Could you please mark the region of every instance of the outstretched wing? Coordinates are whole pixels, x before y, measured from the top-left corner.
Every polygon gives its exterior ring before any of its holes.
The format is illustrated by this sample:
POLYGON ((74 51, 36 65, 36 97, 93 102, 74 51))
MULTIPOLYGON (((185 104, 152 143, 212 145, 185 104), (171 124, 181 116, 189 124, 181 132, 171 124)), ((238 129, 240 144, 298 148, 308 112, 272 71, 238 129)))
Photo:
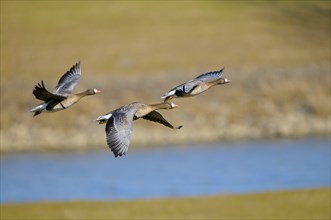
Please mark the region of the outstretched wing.
POLYGON ((171 95, 178 95, 190 93, 199 83, 200 82, 194 79, 180 85, 179 85, 172 89, 168 92, 162 96, 161 97, 161 98, 165 98, 171 95))
POLYGON ((214 71, 202 74, 195 78, 195 79, 200 80, 206 82, 206 81, 210 81, 218 79, 222 77, 223 72, 224 68, 220 69, 222 70, 214 71))
POLYGON ((183 126, 182 125, 177 127, 175 127, 166 120, 160 113, 156 111, 153 111, 148 114, 142 117, 144 119, 148 120, 162 124, 167 127, 174 129, 179 129, 183 126))
POLYGON ((40 82, 42 83, 38 83, 35 87, 33 91, 34 96, 38 99, 46 102, 53 101, 57 101, 59 102, 65 99, 66 97, 54 94, 48 91, 45 87, 43 81, 40 82))
POLYGON ((72 94, 75 86, 76 86, 80 78, 81 74, 80 66, 80 62, 78 62, 68 71, 61 77, 55 89, 54 93, 57 94, 72 94))
POLYGON ((187 94, 191 93, 194 89, 202 83, 201 81, 194 79, 195 80, 191 80, 182 85, 177 87, 176 91, 178 91, 175 93, 183 93, 187 94))
POLYGON ((130 141, 130 137, 132 124, 132 119, 128 118, 126 114, 122 113, 114 113, 108 120, 105 128, 106 134, 107 143, 109 147, 112 151, 114 153, 115 157, 125 155, 126 151, 127 152, 130 141))
POLYGON ((199 91, 194 94, 194 90, 198 87, 204 86, 206 82, 213 81, 218 79, 221 78, 224 67, 220 70, 206 73, 202 74, 191 80, 187 81, 187 82, 177 86, 160 97, 165 99, 166 102, 169 96, 171 99, 174 95, 181 97, 199 94, 200 93, 205 90, 199 91))

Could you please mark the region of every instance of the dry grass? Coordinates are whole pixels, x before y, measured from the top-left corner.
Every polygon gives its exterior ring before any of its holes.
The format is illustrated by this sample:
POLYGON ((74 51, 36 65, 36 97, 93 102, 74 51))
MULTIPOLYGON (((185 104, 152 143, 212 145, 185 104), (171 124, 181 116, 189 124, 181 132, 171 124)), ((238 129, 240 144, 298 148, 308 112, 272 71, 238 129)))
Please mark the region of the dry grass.
POLYGON ((136 122, 134 126, 133 144, 172 143, 191 141, 210 141, 222 139, 271 137, 278 136, 298 136, 330 133, 330 4, 322 1, 272 2, 256 2, 249 4, 238 2, 88 2, 1 1, 1 150, 52 148, 85 148, 104 145, 103 127, 96 125, 93 120, 98 116, 129 102, 138 101, 153 103, 161 101, 159 96, 174 86, 204 72, 225 67, 225 74, 233 83, 218 88, 214 88, 198 97, 175 100, 182 108, 163 113, 173 124, 184 124, 184 128, 178 133, 150 123, 136 122), (75 106, 65 111, 33 118, 28 110, 39 103, 30 92, 42 78, 49 89, 53 88, 61 74, 71 67, 78 59, 82 61, 82 77, 76 92, 92 87, 101 89, 104 93, 83 100, 75 106))
POLYGON ((330 22, 330 4, 309 2, 288 4, 280 2, 276 3, 257 3, 253 4, 214 2, 193 2, 189 3, 177 2, 100 2, 96 3, 86 2, 14 2, 6 1, 1 3, 1 41, 2 62, 1 71, 3 77, 21 79, 22 77, 31 80, 40 76, 54 78, 79 59, 83 61, 84 74, 132 76, 138 74, 178 73, 187 74, 218 68, 222 66, 241 68, 296 66, 319 62, 328 61, 329 30, 330 22))
POLYGON ((170 198, 154 200, 121 201, 103 202, 97 202, 89 201, 40 203, 22 204, 13 204, 1 205, 1 219, 105 219, 284 219, 288 220, 295 219, 330 219, 330 198, 331 192, 329 188, 323 189, 299 190, 292 191, 273 192, 253 194, 203 197, 181 198, 170 198))

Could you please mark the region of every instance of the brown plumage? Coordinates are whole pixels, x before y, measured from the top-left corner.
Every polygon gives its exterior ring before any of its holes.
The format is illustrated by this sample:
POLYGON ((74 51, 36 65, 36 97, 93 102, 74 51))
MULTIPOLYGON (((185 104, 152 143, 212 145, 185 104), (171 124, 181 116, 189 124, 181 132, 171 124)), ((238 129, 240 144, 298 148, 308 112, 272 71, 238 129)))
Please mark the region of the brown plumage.
POLYGON ((207 90, 212 87, 212 86, 225 84, 230 82, 231 81, 226 78, 222 78, 222 76, 224 68, 218 71, 209 72, 201 75, 197 77, 172 89, 160 97, 163 98, 165 102, 172 99, 174 97, 189 97, 197 95, 207 90))
POLYGON ((67 108, 79 101, 82 98, 86 96, 96 94, 101 92, 97 89, 89 89, 85 91, 80 93, 74 94, 73 93, 74 88, 77 84, 81 75, 80 62, 78 62, 68 71, 61 77, 53 93, 49 92, 46 88, 43 81, 42 81, 36 85, 33 91, 34 96, 38 99, 45 102, 41 104, 32 109, 31 112, 35 112, 33 116, 35 116, 44 112, 54 112, 62 110, 67 108))
POLYGON ((168 103, 152 104, 150 105, 139 102, 135 102, 123 106, 119 108, 104 115, 100 116, 96 119, 100 124, 107 122, 105 130, 106 132, 107 143, 109 147, 114 153, 115 157, 125 155, 128 149, 130 141, 130 137, 132 125, 132 121, 141 118, 155 122, 163 124, 163 125, 173 129, 180 129, 182 126, 175 127, 171 124, 158 112, 155 110, 162 109, 170 109, 179 107, 173 103, 168 103))

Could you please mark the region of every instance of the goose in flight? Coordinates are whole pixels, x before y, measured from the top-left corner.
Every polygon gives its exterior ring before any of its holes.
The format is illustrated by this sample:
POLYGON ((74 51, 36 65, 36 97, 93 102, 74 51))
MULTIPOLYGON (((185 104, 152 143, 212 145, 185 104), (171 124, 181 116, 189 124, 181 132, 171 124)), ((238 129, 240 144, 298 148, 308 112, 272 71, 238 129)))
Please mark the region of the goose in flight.
POLYGON ((180 129, 182 126, 175 127, 171 124, 158 112, 155 110, 162 109, 172 109, 178 107, 176 104, 166 102, 158 104, 146 104, 139 102, 134 102, 129 104, 128 104, 121 107, 104 115, 100 116, 95 120, 99 122, 99 124, 106 123, 105 130, 107 143, 109 147, 112 151, 114 153, 115 157, 125 155, 128 149, 130 141, 130 137, 133 119, 134 120, 141 118, 162 124, 167 127, 174 129, 180 129))
POLYGON ((82 98, 89 95, 93 95, 102 92, 97 89, 89 89, 81 93, 73 94, 74 87, 76 86, 80 78, 81 74, 80 66, 80 62, 78 62, 68 71, 61 77, 54 91, 55 92, 50 92, 46 89, 43 81, 42 81, 36 85, 33 91, 34 96, 38 99, 44 101, 43 103, 30 110, 34 113, 33 117, 44 112, 54 112, 66 109, 77 102, 82 98))
POLYGON ((230 80, 226 78, 222 78, 222 76, 224 68, 220 70, 211 72, 208 72, 197 77, 172 89, 160 97, 166 102, 174 97, 189 97, 197 95, 207 90, 213 86, 218 85, 225 84, 230 82, 230 80))

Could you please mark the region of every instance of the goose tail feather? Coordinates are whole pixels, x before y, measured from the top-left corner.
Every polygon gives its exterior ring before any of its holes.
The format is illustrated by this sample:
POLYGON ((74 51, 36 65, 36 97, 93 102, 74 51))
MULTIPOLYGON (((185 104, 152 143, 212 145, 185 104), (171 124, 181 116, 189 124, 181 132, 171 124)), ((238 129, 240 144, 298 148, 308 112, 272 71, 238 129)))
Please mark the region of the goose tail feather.
POLYGON ((113 114, 109 113, 104 115, 98 117, 98 118, 95 120, 99 122, 99 124, 102 124, 107 122, 108 120, 112 115, 113 114))

